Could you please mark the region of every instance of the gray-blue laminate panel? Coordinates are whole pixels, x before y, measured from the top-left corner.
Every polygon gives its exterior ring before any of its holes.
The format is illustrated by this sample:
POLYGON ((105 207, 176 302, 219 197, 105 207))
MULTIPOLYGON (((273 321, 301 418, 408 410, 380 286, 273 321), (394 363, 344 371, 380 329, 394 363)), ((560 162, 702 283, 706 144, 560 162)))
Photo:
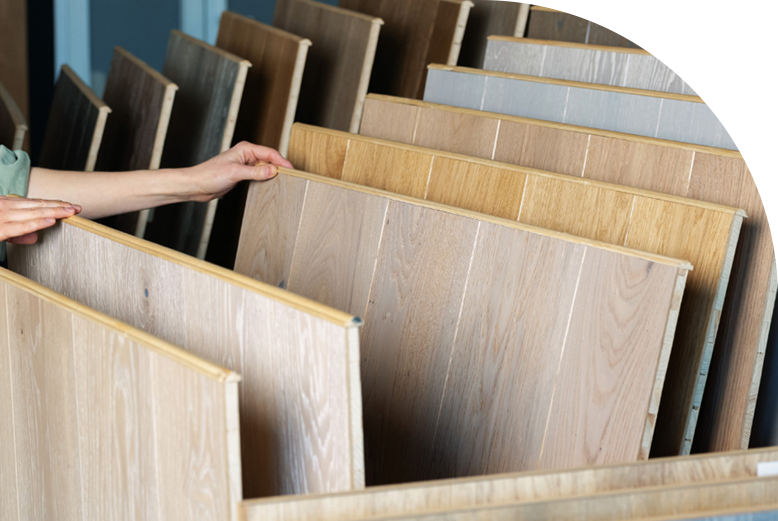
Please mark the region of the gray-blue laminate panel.
POLYGON ((432 69, 428 72, 424 96, 425 101, 479 110, 481 109, 486 79, 485 75, 472 74, 432 69))
POLYGON ((488 40, 483 68, 485 70, 537 76, 541 76, 545 53, 548 47, 544 45, 517 45, 513 43, 499 40, 488 40))
POLYGON ((738 514, 731 514, 697 518, 685 520, 688 521, 774 521, 778 520, 778 510, 771 510, 762 512, 738 514))
POLYGON ((629 56, 628 71, 626 81, 622 86, 635 88, 673 93, 695 95, 696 94, 675 72, 654 56, 648 55, 629 54, 624 56, 629 56))
POLYGON ((564 122, 570 124, 646 136, 654 136, 657 126, 662 99, 653 97, 590 89, 578 88, 570 88, 570 92, 564 122))
POLYGON ((658 138, 736 150, 736 145, 721 123, 706 104, 665 99, 663 103, 656 136, 658 138))
POLYGON ((540 119, 549 121, 562 122, 565 114, 565 105, 569 88, 564 86, 496 77, 487 77, 482 110, 517 116, 540 119))
POLYGON ((553 46, 548 46, 545 55, 542 76, 548 78, 594 83, 616 86, 623 85, 627 71, 627 62, 629 55, 624 53, 598 51, 586 49, 572 48, 553 46))

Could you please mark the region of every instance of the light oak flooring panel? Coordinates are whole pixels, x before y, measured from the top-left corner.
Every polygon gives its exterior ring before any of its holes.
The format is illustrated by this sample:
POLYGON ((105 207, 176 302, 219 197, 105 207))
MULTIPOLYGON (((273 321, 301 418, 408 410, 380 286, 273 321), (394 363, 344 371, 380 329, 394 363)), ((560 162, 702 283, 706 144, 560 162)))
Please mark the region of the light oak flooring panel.
MULTIPOLYGON (((0 402, 0 414, 7 420, 0 422, 0 510, 3 520, 19 520, 19 514, 17 487, 17 460, 14 436, 12 378, 12 372, 10 356, 9 338, 7 334, 0 336, 0 396, 5 397, 0 402)), ((0 313, 0 327, 4 331, 8 331, 8 325, 6 313, 0 313)), ((5 287, 0 284, 0 303, 6 303, 5 287)))
POLYGON ((775 448, 680 458, 653 459, 645 462, 580 468, 571 470, 532 472, 436 481, 375 488, 355 492, 322 496, 273 498, 243 501, 239 506, 240 518, 246 521, 300 519, 323 521, 351 521, 355 519, 399 516, 444 510, 467 509, 490 504, 494 505, 523 501, 528 503, 620 492, 638 491, 658 487, 675 487, 752 478, 756 477, 759 463, 778 460, 778 453, 775 448))
POLYGON ((18 150, 22 149, 28 128, 26 121, 19 107, 1 80, 0 83, 0 144, 11 150, 18 150))
POLYGON ((369 88, 370 92, 375 92, 415 98, 422 97, 427 54, 429 50, 437 17, 440 0, 339 0, 339 7, 380 18, 385 22, 378 44, 369 88))
POLYGON ((622 47, 640 49, 636 44, 616 33, 583 18, 559 11, 547 9, 537 6, 533 6, 530 11, 527 26, 527 37, 532 39, 549 40, 597 45, 622 47))
MULTIPOLYGON (((140 170, 155 170, 159 168, 175 95, 178 87, 169 80, 122 48, 116 46, 108 76, 103 99, 111 108, 112 114, 106 123, 103 140, 97 159, 96 170, 114 172, 140 170)), ((103 223, 116 229, 143 238, 150 211, 139 211, 103 219, 103 223)))
POLYGON ((56 85, 41 149, 38 167, 58 170, 89 171, 94 170, 107 119, 111 109, 101 100, 94 93, 76 74, 69 66, 63 65, 56 85))
POLYGON ((2 444, 3 455, 16 454, 15 482, 8 483, 18 499, 18 517, 26 519, 123 519, 127 516, 146 518, 189 519, 196 517, 235 519, 235 502, 242 500, 240 462, 234 456, 239 453, 237 387, 240 376, 196 358, 171 345, 96 312, 17 275, 2 270, 2 316, 9 328, 3 356, 10 364, 8 407, 14 410, 6 423, 13 428, 13 436, 2 444))
MULTIPOLYGON (((240 437, 242 448, 244 493, 246 497, 353 490, 364 485, 363 462, 360 424, 361 412, 358 369, 351 366, 358 357, 358 343, 350 331, 358 326, 353 317, 201 262, 83 220, 74 219, 47 231, 35 247, 11 249, 9 259, 14 270, 101 312, 139 328, 214 363, 239 370, 244 377, 240 390, 240 437), (55 258, 71 258, 71 263, 51 262, 55 258)), ((199 461, 194 458, 191 462, 170 460, 170 475, 199 461)), ((191 479, 210 478, 193 467, 191 479)), ((169 411, 166 416, 175 417, 176 411, 169 411)), ((174 391, 161 390, 166 395, 174 391)))
POLYGON ((484 0, 474 0, 474 5, 470 12, 465 32, 459 59, 457 64, 465 67, 483 68, 488 36, 493 35, 513 36, 522 37, 524 33, 529 12, 529 4, 522 4, 514 2, 496 2, 484 0))
MULTIPOLYGON (((494 147, 494 140, 499 130, 499 121, 495 120, 489 121, 481 119, 477 121, 467 114, 460 114, 436 112, 430 112, 420 107, 417 122, 418 131, 414 128, 415 138, 411 144, 427 148, 440 149, 441 144, 435 136, 442 135, 434 131, 435 128, 448 128, 445 139, 455 139, 459 141, 457 148, 463 150, 463 154, 479 157, 492 154, 494 147)), ((406 140, 396 140, 402 142, 406 140)))
MULTIPOLYGON (((348 181, 383 188, 391 184, 390 191, 412 196, 426 183, 425 199, 466 208, 573 235, 689 260, 696 269, 690 277, 669 370, 673 384, 666 388, 658 421, 664 433, 655 440, 654 450, 656 455, 688 454, 707 374, 744 212, 733 207, 714 205, 683 198, 529 169, 443 152, 305 126, 294 126, 291 147, 302 157, 309 138, 297 140, 297 133, 319 132, 333 138, 338 136, 351 151, 368 147, 392 169, 377 169, 371 161, 357 161, 346 155, 344 169, 353 172, 348 181), (431 171, 420 158, 425 156, 432 161, 431 171)), ((318 173, 317 166, 309 162, 312 173, 318 173)))
MULTIPOLYGON (((251 185, 250 207, 257 207, 276 182, 306 186, 304 207, 285 219, 301 222, 292 253, 285 238, 276 248, 255 242, 247 233, 240 244, 237 269, 251 268, 257 256, 274 255, 293 265, 287 287, 309 298, 322 298, 332 305, 349 306, 350 313, 365 304, 361 362, 364 411, 367 483, 378 484, 538 468, 552 394, 560 386, 556 377, 576 290, 583 303, 595 299, 578 285, 583 273, 603 283, 610 270, 596 271, 597 262, 583 264, 584 251, 610 251, 615 259, 635 257, 663 276, 649 282, 645 294, 666 302, 660 331, 652 331, 652 350, 657 361, 666 350, 681 299, 676 290, 690 265, 565 235, 324 177, 283 169, 275 180, 251 185), (516 451, 517 442, 527 450, 516 451)), ((644 434, 654 390, 646 393, 630 406, 641 413, 635 446, 642 446, 652 433, 644 434)), ((660 373, 647 371, 645 388, 653 389, 660 373)), ((628 298, 633 306, 645 297, 618 293, 612 299, 628 298)), ((637 451, 612 456, 618 461, 638 459, 637 451)), ((259 221, 266 217, 260 209, 250 217, 259 221)), ((254 227, 247 214, 244 230, 254 227)), ((623 404, 628 392, 615 400, 623 404)))
POLYGON ((348 141, 344 141, 337 135, 329 135, 302 128, 298 125, 293 127, 295 146, 292 146, 291 138, 288 159, 296 168, 302 171, 312 171, 315 166, 317 174, 337 179, 342 177, 348 149, 348 141))
POLYGON ((351 140, 348 145, 348 150, 341 180, 396 193, 400 193, 421 199, 425 196, 428 181, 434 158, 428 154, 422 152, 401 150, 397 152, 386 147, 359 140, 351 140), (427 171, 427 176, 415 175, 421 171, 427 171))
MULTIPOLYGON (((418 115, 423 109, 418 106, 410 104, 399 105, 383 99, 383 97, 370 94, 366 97, 365 107, 359 133, 367 136, 378 137, 392 141, 413 144, 418 115), (374 134, 382 134, 379 136, 374 136, 374 134)), ((302 171, 306 168, 299 167, 302 171)))
MULTIPOLYGON (((161 162, 162 168, 179 168, 197 165, 228 149, 232 144, 233 135, 250 62, 173 29, 170 36, 162 74, 180 87, 173 107, 161 162)), ((200 258, 205 256, 218 200, 207 203, 180 203, 155 209, 153 219, 148 225, 146 237, 151 241, 200 258)))
MULTIPOLYGON (((499 132, 493 147, 492 157, 472 154, 467 154, 497 161, 581 177, 588 159, 589 136, 581 133, 565 132, 520 122, 499 120, 499 132)), ((443 134, 439 140, 446 145, 442 147, 430 147, 460 153, 461 149, 452 145, 443 134)), ((423 139, 424 134, 419 132, 419 142, 423 139)), ((463 133, 470 131, 463 128, 463 133)))

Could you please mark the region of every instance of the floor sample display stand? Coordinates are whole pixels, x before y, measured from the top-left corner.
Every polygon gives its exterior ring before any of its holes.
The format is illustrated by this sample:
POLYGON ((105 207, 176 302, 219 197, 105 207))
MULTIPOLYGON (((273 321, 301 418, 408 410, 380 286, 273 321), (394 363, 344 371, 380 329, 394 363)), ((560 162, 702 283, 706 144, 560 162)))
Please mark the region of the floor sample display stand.
POLYGON ((0 144, 11 150, 18 150, 22 149, 28 128, 26 121, 19 107, 2 82, 0 80, 0 144))
MULTIPOLYGON (((107 80, 103 99, 112 108, 112 115, 106 124, 102 143, 98 156, 96 170, 117 172, 139 170, 155 170, 159 168, 173 104, 178 87, 168 79, 122 48, 116 46, 107 80)), ((149 209, 109 218, 103 221, 110 226, 142 238, 149 218, 149 209)))
POLYGON ((554 40, 660 51, 676 52, 752 60, 778 61, 778 48, 771 44, 778 25, 762 23, 675 17, 668 16, 626 13, 557 7, 534 6, 530 13, 527 36, 541 40, 554 40))
POLYGON ((55 87, 53 99, 40 154, 39 167, 58 170, 83 171, 89 172, 94 170, 107 119, 111 110, 76 74, 69 66, 63 65, 55 87))
POLYGON ((242 500, 238 400, 239 375, 201 360, 176 347, 79 304, 18 275, 0 268, 0 323, 4 332, 0 346, 0 408, 4 420, 0 424, 0 516, 4 519, 116 519, 126 516, 147 519, 236 519, 236 502, 242 500))
MULTIPOLYGON (((162 168, 180 168, 194 166, 212 158, 230 148, 250 62, 173 29, 170 37, 162 74, 179 87, 171 116, 161 164, 162 168)), ((186 202, 166 206, 155 209, 148 224, 146 236, 149 240, 202 259, 206 253, 218 200, 207 203, 186 202)))
POLYGON ((429 49, 427 55, 427 63, 443 63, 457 66, 463 39, 469 19, 470 12, 474 4, 471 0, 441 0, 429 49))
POLYGON ((457 65, 482 69, 487 45, 487 37, 497 35, 521 38, 524 34, 531 4, 503 1, 481 0, 474 0, 474 5, 470 12, 467 26, 462 43, 462 47, 457 65))
POLYGON ((41 233, 41 239, 34 247, 9 247, 9 265, 12 269, 83 304, 179 346, 194 355, 234 370, 244 377, 240 386, 242 463, 244 497, 261 497, 285 494, 324 493, 353 490, 364 487, 359 370, 359 322, 354 317, 162 247, 79 218, 73 218, 41 233))
MULTIPOLYGON (((774 248, 766 213, 752 176, 739 152, 529 119, 398 98, 370 95, 367 100, 361 133, 368 136, 473 156, 595 180, 625 185, 744 209, 748 216, 742 227, 700 411, 698 431, 693 449, 700 452, 744 449, 748 448, 777 287, 774 248)), ((688 453, 690 443, 687 439, 683 452, 688 453)))
POLYGON ((655 253, 689 260, 696 269, 690 276, 662 399, 652 453, 678 454, 691 442, 725 295, 744 213, 738 209, 664 194, 519 167, 512 165, 302 125, 294 125, 290 147, 290 161, 309 172, 471 210, 557 231, 655 253))
POLYGON ((275 180, 251 185, 235 270, 364 318, 361 352, 367 483, 376 484, 541 468, 558 468, 598 462, 631 461, 647 456, 654 417, 689 263, 593 241, 313 175, 283 169, 275 180), (607 400, 597 396, 596 381, 610 389, 607 400))

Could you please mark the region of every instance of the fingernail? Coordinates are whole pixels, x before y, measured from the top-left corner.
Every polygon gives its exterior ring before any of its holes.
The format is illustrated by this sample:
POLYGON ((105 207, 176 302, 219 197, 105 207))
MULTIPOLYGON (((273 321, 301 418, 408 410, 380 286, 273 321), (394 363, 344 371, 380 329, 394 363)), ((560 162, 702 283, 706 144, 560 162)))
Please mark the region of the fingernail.
POLYGON ((52 224, 56 222, 56 220, 52 218, 47 218, 44 220, 48 223, 52 224))
POLYGON ((267 166, 263 166, 261 169, 261 177, 265 179, 271 177, 272 173, 271 167, 267 166))

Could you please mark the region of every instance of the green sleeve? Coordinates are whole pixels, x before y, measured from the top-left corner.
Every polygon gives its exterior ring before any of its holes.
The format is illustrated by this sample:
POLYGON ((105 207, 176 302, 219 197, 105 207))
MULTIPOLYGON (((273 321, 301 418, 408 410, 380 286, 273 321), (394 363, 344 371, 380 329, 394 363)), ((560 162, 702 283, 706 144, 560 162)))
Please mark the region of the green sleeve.
POLYGON ((24 151, 18 151, 14 152, 8 149, 4 146, 0 145, 0 195, 5 196, 12 194, 18 195, 22 197, 26 197, 28 188, 29 175, 31 166, 29 157, 24 151))

